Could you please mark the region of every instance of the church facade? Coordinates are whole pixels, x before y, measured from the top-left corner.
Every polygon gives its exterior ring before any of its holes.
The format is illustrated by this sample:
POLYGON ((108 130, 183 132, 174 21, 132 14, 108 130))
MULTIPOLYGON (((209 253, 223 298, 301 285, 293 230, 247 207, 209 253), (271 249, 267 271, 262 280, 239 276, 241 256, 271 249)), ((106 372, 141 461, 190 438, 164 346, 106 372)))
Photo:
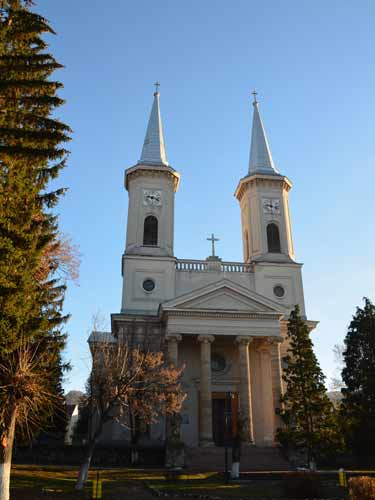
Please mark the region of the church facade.
MULTIPOLYGON (((121 312, 111 315, 112 339, 118 342, 136 329, 138 336, 150 335, 155 348, 164 350, 170 361, 176 365, 184 365, 183 382, 187 395, 181 414, 181 438, 187 446, 219 446, 235 432, 240 418, 245 427, 246 440, 259 446, 273 446, 278 422, 275 412, 283 386, 282 378, 283 360, 287 347, 285 340, 289 312, 298 304, 302 315, 306 318, 300 263, 295 261, 288 198, 292 182, 276 170, 256 99, 253 103, 253 120, 248 173, 240 179, 235 191, 241 210, 243 262, 225 261, 214 255, 215 238, 212 234, 212 255, 205 260, 181 259, 174 256, 174 204, 181 176, 167 163, 160 110, 160 95, 156 90, 140 160, 125 172, 125 185, 129 200, 125 251, 122 257, 123 292, 121 312)), ((112 424, 105 437, 114 441, 127 440, 127 433, 119 424, 112 424)), ((148 441, 157 444, 165 439, 164 424, 160 423, 149 430, 148 441)), ((101 332, 94 332, 88 342, 100 341, 101 332)), ((314 328, 316 322, 309 322, 310 328, 314 328)))

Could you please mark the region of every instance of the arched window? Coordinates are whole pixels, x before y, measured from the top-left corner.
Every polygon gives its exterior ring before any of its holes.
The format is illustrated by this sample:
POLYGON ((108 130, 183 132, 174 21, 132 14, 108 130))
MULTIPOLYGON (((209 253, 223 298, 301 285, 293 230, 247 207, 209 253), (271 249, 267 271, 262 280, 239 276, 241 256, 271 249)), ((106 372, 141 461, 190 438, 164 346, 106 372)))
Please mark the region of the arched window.
POLYGON ((267 235, 268 251, 271 253, 281 253, 280 239, 278 226, 273 223, 271 223, 267 225, 267 235))
POLYGON ((152 216, 147 216, 144 221, 144 226, 143 245, 157 246, 158 240, 158 221, 156 217, 152 216))

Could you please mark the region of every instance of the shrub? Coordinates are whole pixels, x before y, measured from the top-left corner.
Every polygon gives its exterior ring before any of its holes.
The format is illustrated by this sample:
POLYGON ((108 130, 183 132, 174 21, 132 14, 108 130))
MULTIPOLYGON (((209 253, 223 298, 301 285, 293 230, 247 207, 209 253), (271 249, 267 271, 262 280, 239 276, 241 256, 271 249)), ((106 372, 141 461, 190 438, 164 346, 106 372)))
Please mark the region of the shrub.
POLYGON ((285 492, 287 497, 296 498, 304 498, 302 499, 311 498, 315 498, 319 497, 320 485, 321 485, 320 474, 313 472, 294 472, 296 473, 288 474, 287 478, 284 482, 284 486, 285 492))
POLYGON ((354 477, 349 480, 349 496, 350 500, 375 500, 375 478, 364 476, 359 477, 354 477))

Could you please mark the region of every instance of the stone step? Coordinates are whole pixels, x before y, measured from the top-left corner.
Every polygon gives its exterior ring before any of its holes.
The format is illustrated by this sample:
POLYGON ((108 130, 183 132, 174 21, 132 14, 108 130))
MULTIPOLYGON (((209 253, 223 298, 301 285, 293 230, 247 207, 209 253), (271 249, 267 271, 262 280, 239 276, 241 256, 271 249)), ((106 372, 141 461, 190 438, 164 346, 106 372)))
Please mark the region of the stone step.
MULTIPOLYGON (((270 447, 243 446, 241 452, 241 472, 260 471, 286 471, 291 469, 289 462, 286 460, 277 447, 268 448, 270 447)), ((216 447, 212 447, 194 448, 188 448, 185 453, 186 457, 185 461, 187 469, 192 472, 205 471, 217 471, 221 472, 225 470, 225 449, 222 447, 216 447)), ((231 462, 231 450, 229 447, 228 452, 228 462, 230 468, 231 462)))

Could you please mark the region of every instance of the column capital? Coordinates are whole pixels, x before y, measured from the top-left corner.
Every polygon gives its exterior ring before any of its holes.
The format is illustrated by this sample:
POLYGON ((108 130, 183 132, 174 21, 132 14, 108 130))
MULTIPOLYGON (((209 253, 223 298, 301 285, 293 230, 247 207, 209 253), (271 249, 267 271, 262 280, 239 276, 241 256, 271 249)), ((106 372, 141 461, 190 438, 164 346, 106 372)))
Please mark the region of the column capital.
POLYGON ((207 343, 211 344, 215 339, 214 335, 200 335, 197 337, 197 341, 201 343, 207 343))
POLYGON ((235 338, 235 342, 241 345, 249 345, 254 340, 253 337, 247 336, 238 336, 235 338))
POLYGON ((280 336, 270 336, 262 339, 261 343, 259 344, 258 349, 259 351, 268 352, 269 352, 270 347, 279 343, 283 342, 284 339, 280 336))
POLYGON ((177 343, 181 341, 182 339, 182 335, 178 334, 175 334, 171 333, 166 335, 166 340, 169 342, 175 342, 177 343))
POLYGON ((268 338, 267 336, 266 342, 270 345, 279 344, 277 343, 282 343, 284 340, 284 338, 280 336, 269 336, 268 338))

